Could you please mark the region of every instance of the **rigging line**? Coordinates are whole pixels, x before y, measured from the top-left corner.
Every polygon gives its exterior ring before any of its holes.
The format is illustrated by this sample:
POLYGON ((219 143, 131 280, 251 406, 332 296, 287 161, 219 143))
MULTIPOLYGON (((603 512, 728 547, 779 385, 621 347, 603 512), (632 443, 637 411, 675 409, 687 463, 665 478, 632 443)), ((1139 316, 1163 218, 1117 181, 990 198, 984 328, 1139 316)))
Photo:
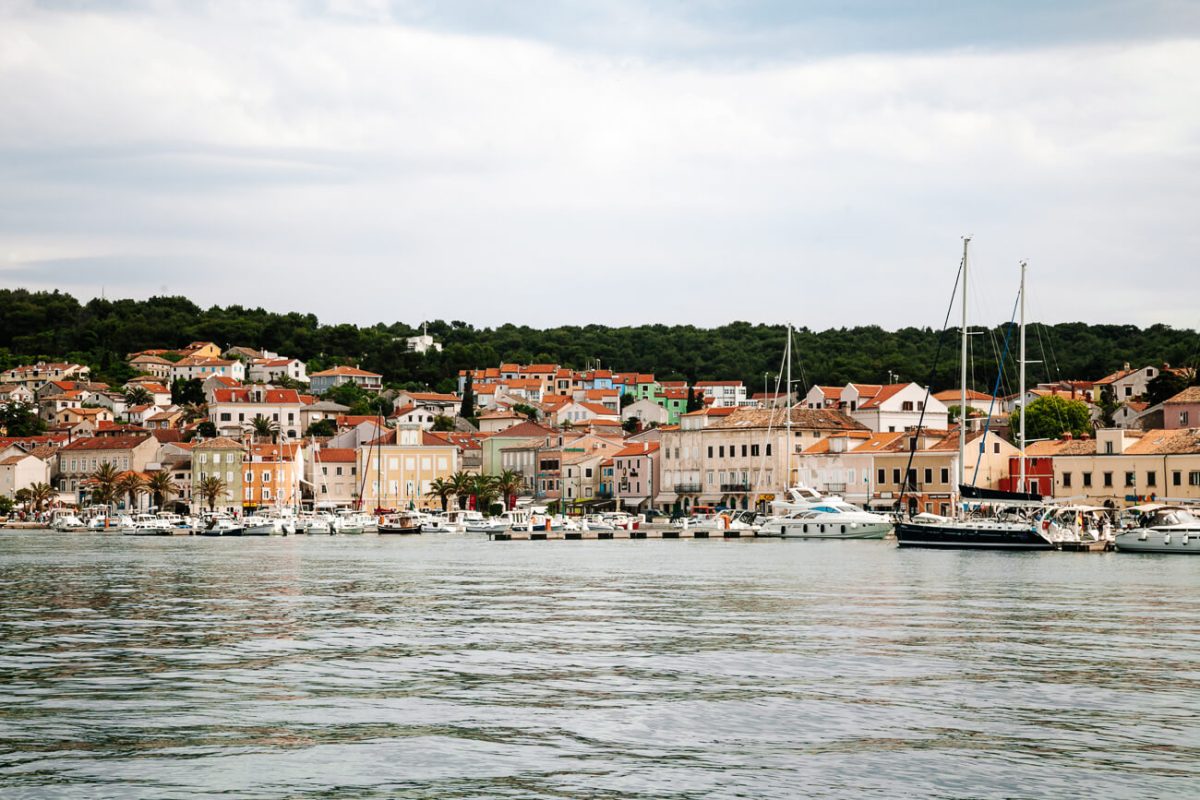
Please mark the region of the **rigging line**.
MULTIPOLYGON (((948 329, 950 316, 953 310, 959 284, 962 278, 966 258, 964 250, 964 255, 960 260, 945 317, 942 330, 939 335, 934 359, 926 385, 925 402, 922 403, 915 436, 919 437, 923 428, 924 420, 932 385, 945 341, 945 334, 948 329)), ((903 511, 905 497, 915 452, 916 438, 910 443, 908 460, 902 480, 900 491, 897 501, 898 510, 903 511)))
MULTIPOLYGON (((992 415, 1000 385, 1000 376, 998 372, 997 378, 989 405, 983 435, 980 440, 979 453, 972 477, 971 486, 975 487, 990 427, 992 415)), ((1021 292, 1018 291, 1012 314, 1005 337, 1003 353, 1000 360, 1002 361, 1007 358, 1012 333, 1020 301, 1021 292)), ((960 410, 960 436, 964 434, 962 422, 965 416, 965 410, 960 410)), ((1023 430, 1021 436, 1025 436, 1023 430)))
MULTIPOLYGON (((784 380, 785 364, 788 354, 788 349, 785 342, 785 347, 780 357, 780 366, 777 373, 775 385, 774 399, 768 399, 771 411, 768 415, 768 423, 766 437, 760 452, 760 459, 755 482, 761 484, 765 471, 765 466, 767 462, 766 446, 770 441, 775 416, 774 412, 775 402, 779 396, 780 383, 784 380)), ((784 491, 788 488, 785 484, 784 491)))
MULTIPOLYGON (((1051 374, 1049 360, 1047 356, 1045 344, 1042 338, 1040 326, 1035 327, 1037 334, 1039 348, 1042 356, 1042 360, 1046 368, 1047 382, 1052 384, 1061 381, 1061 373, 1058 373, 1057 366, 1055 366, 1055 373, 1051 374)), ((1055 418, 1058 423, 1061 430, 1067 431, 1067 421, 1063 413, 1062 407, 1055 403, 1055 418)))

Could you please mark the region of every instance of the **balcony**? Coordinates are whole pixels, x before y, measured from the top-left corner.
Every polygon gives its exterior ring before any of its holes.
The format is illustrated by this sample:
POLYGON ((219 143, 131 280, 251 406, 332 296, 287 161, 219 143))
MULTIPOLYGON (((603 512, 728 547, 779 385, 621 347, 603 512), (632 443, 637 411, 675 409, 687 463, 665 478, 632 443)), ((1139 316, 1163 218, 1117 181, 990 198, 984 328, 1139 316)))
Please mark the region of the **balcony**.
POLYGON ((744 493, 750 491, 750 484, 743 482, 741 483, 724 483, 720 484, 720 491, 724 493, 744 493))
POLYGON ((678 494, 694 494, 699 493, 703 490, 701 484, 697 483, 679 483, 674 485, 674 491, 678 494))
POLYGON ((827 483, 824 485, 826 493, 843 494, 847 491, 847 483, 827 483))

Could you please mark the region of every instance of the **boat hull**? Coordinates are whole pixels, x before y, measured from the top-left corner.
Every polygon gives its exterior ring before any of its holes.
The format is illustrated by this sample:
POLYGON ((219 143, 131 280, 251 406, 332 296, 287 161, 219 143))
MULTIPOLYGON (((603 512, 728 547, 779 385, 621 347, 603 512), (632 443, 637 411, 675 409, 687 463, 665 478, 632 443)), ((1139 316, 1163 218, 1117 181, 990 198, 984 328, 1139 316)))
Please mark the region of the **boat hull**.
POLYGON ((1115 539, 1115 548, 1121 552, 1173 554, 1200 554, 1200 532, 1193 531, 1186 534, 1176 531, 1167 535, 1160 531, 1150 530, 1145 532, 1139 531, 1131 531, 1117 535, 1115 539), (1144 532, 1145 538, 1141 538, 1144 532))
POLYGON ((755 535, 765 537, 795 539, 877 540, 885 538, 893 531, 892 524, 850 524, 834 523, 793 522, 762 529, 755 535))
POLYGON ((394 526, 393 525, 379 525, 377 531, 379 535, 404 535, 419 534, 422 532, 420 526, 394 526))
POLYGON ((967 525, 931 525, 911 524, 901 522, 894 527, 899 547, 917 547, 951 549, 1043 550, 1054 550, 1054 544, 1041 536, 1031 528, 1010 529, 1004 528, 974 527, 967 525))

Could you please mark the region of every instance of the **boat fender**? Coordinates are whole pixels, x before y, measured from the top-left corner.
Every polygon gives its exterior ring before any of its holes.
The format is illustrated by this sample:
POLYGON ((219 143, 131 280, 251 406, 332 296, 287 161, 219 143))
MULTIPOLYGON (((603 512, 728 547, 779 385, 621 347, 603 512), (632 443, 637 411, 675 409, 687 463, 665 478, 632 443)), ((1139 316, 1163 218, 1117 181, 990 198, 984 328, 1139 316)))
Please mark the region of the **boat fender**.
POLYGON ((1170 543, 1170 533, 1165 533, 1163 539, 1163 544, 1165 545, 1169 545, 1170 543))
POLYGON ((724 530, 728 530, 730 526, 730 517, 726 514, 722 514, 720 517, 722 522, 722 526, 724 530))
POLYGON ((1182 537, 1181 542, 1182 545, 1186 546, 1189 542, 1189 536, 1186 532, 1182 537))

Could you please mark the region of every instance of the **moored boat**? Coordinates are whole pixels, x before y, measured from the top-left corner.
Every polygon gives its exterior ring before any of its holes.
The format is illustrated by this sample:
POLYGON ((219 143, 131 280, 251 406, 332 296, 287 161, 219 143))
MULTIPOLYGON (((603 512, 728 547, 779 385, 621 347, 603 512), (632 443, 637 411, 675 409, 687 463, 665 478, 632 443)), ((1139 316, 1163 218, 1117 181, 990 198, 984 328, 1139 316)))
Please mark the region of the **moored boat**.
POLYGON ((1178 505, 1148 504, 1131 509, 1139 516, 1139 526, 1115 536, 1115 548, 1121 552, 1172 554, 1200 554, 1200 521, 1190 509, 1178 505))

